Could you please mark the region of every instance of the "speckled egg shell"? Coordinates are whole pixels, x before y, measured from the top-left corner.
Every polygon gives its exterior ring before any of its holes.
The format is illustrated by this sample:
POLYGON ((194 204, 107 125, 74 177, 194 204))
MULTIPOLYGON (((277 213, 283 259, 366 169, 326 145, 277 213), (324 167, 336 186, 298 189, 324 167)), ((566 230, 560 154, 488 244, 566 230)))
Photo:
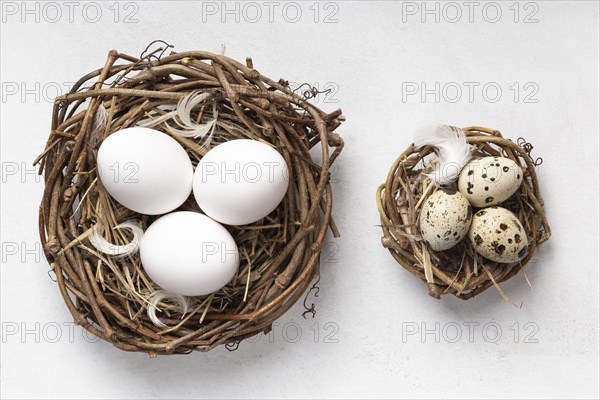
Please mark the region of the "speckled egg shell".
POLYGON ((462 240, 468 232, 472 217, 472 211, 471 206, 465 197, 455 190, 447 189, 440 189, 435 192, 424 201, 420 216, 420 228, 423 239, 435 251, 439 251, 446 250, 454 246, 462 240))
POLYGON ((497 205, 506 200, 516 192, 520 185, 523 179, 523 173, 520 167, 512 160, 508 158, 489 156, 473 160, 466 165, 462 170, 459 176, 458 183, 458 189, 469 201, 474 206, 480 208, 497 205))
POLYGON ((506 209, 501 207, 489 207, 478 211, 474 216, 469 232, 469 239, 477 252, 482 256, 490 260, 502 263, 512 263, 518 261, 527 255, 528 249, 528 240, 527 235, 522 225, 518 219, 513 213, 506 209))

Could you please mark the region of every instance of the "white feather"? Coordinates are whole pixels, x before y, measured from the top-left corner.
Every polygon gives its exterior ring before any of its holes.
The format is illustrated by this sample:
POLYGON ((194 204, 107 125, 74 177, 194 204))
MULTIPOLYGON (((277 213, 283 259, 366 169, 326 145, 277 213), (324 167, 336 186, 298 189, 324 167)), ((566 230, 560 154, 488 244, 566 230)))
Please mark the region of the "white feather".
POLYGON ((462 169, 470 160, 472 156, 473 147, 467 143, 466 136, 462 129, 446 125, 441 125, 436 127, 429 127, 418 130, 414 137, 414 145, 417 150, 427 146, 433 146, 436 155, 434 172, 426 175, 435 182, 436 186, 448 185, 457 179, 462 169))
POLYGON ((132 231, 133 235, 131 242, 125 245, 116 245, 107 241, 102 235, 105 229, 99 224, 95 225, 89 237, 90 242, 99 252, 119 258, 133 254, 138 251, 142 236, 143 236, 143 230, 141 226, 141 222, 138 220, 128 220, 114 227, 113 229, 128 229, 132 231))
POLYGON ((148 300, 149 304, 147 310, 147 314, 152 323, 156 326, 162 329, 167 328, 167 325, 162 322, 156 315, 156 310, 160 311, 158 304, 164 300, 168 300, 175 305, 175 311, 180 313, 183 317, 187 313, 189 305, 186 297, 182 295, 170 293, 163 290, 157 290, 151 294, 148 300))
POLYGON ((138 126, 151 128, 164 123, 167 129, 172 133, 183 137, 198 138, 204 138, 202 145, 204 146, 208 145, 215 132, 218 116, 216 102, 213 102, 213 119, 203 124, 197 124, 191 117, 192 110, 201 103, 209 100, 213 95, 209 93, 201 93, 194 91, 180 99, 175 110, 171 111, 156 118, 138 124, 138 126), (167 123, 170 120, 174 121, 178 128, 167 123))

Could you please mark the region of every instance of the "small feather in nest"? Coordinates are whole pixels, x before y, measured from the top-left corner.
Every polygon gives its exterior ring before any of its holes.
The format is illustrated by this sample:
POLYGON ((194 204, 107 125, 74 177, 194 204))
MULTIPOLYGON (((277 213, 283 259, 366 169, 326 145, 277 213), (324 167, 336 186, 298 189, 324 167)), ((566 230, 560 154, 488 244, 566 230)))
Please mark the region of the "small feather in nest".
MULTIPOLYGON (((91 132, 88 143, 93 149, 98 149, 108 122, 108 113, 105 107, 101 103, 93 117, 91 132)), ((94 164, 94 157, 93 152, 88 152, 87 155, 88 163, 94 164)))
POLYGON ((456 181, 462 169, 470 160, 472 156, 473 147, 467 143, 466 136, 463 130, 459 128, 446 125, 441 125, 436 127, 429 127, 421 129, 414 135, 414 147, 418 150, 426 146, 433 146, 436 155, 434 172, 426 175, 438 186, 444 186, 456 181))
POLYGON ((212 97, 211 93, 201 93, 194 91, 180 100, 174 112, 173 120, 182 130, 168 125, 169 130, 179 136, 196 138, 200 137, 205 138, 203 145, 207 145, 214 133, 218 116, 216 102, 213 102, 213 119, 203 124, 197 124, 191 117, 191 113, 194 107, 212 97))
POLYGON ((91 132, 90 136, 89 143, 93 148, 97 148, 101 142, 102 136, 106 128, 108 120, 108 112, 104 106, 100 104, 93 118, 91 132))
POLYGON ((207 122, 202 124, 196 123, 191 117, 192 110, 201 103, 209 100, 213 95, 209 93, 201 93, 198 91, 194 91, 180 99, 176 107, 176 109, 160 116, 145 122, 137 124, 138 126, 152 128, 161 124, 165 125, 167 130, 172 133, 183 137, 194 138, 204 138, 202 145, 207 146, 212 138, 216 129, 218 117, 218 111, 216 106, 216 102, 213 102, 213 118, 207 122), (174 121, 177 127, 167 123, 170 120, 174 121))
POLYGON ((94 226, 90 235, 89 238, 90 243, 100 252, 109 255, 120 258, 133 254, 138 251, 142 236, 143 236, 143 230, 141 226, 141 222, 138 220, 128 220, 114 227, 113 229, 129 229, 133 234, 133 238, 130 243, 123 245, 116 245, 107 241, 102 235, 103 234, 103 230, 102 226, 98 224, 94 226))
POLYGON ((189 306, 187 298, 183 295, 175 294, 162 290, 157 290, 152 293, 148 301, 149 302, 147 310, 147 314, 152 323, 159 328, 163 329, 168 327, 156 315, 156 310, 161 311, 158 307, 159 303, 166 300, 174 304, 176 312, 180 313, 183 317, 187 313, 189 306))

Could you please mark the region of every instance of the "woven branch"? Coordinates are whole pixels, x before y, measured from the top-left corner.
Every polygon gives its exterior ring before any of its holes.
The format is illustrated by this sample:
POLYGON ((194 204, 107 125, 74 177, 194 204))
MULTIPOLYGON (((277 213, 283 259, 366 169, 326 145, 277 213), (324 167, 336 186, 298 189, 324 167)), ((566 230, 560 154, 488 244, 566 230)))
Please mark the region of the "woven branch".
POLYGON ((543 200, 540 194, 535 168, 538 163, 533 161, 530 155, 531 147, 529 143, 517 144, 503 137, 499 131, 481 127, 464 128, 468 142, 474 146, 476 156, 497 156, 508 157, 517 163, 524 172, 524 179, 517 193, 500 205, 517 215, 529 237, 529 248, 527 256, 518 263, 508 264, 493 262, 483 258, 475 252, 467 238, 451 249, 440 252, 435 252, 425 246, 420 234, 418 218, 423 200, 434 191, 434 187, 424 175, 432 170, 426 164, 425 158, 434 153, 430 146, 416 151, 412 145, 399 156, 390 169, 386 182, 377 188, 377 202, 383 233, 382 244, 403 267, 427 283, 430 295, 439 299, 442 295, 451 294, 464 300, 472 298, 492 286, 496 287, 504 298, 508 300, 498 285, 516 274, 531 260, 537 246, 550 238, 551 231, 543 209, 543 200))
MULTIPOLYGON (((151 355, 207 351, 223 344, 236 344, 244 339, 270 330, 273 322, 290 308, 303 295, 318 272, 320 251, 328 228, 337 236, 338 232, 331 218, 332 200, 328 169, 343 149, 343 141, 334 130, 345 120, 340 110, 325 113, 291 90, 285 80, 274 81, 255 71, 249 58, 245 65, 225 56, 201 51, 174 53, 157 58, 154 52, 141 59, 112 50, 104 67, 83 76, 68 94, 55 98, 50 135, 45 150, 36 160, 45 179, 45 188, 39 212, 39 231, 45 254, 53 269, 61 295, 78 325, 123 350, 147 352, 151 355), (273 213, 254 224, 241 227, 228 227, 237 242, 240 253, 240 268, 231 283, 212 295, 194 298, 194 308, 182 317, 172 303, 159 303, 159 318, 171 328, 161 329, 152 324, 146 313, 149 297, 157 288, 144 273, 138 255, 116 260, 97 253, 87 239, 95 225, 101 224, 106 239, 120 246, 131 239, 126 232, 110 229, 127 219, 138 218, 147 227, 156 217, 136 214, 120 205, 108 195, 98 178, 95 166, 98 146, 107 135, 145 120, 159 117, 175 106, 180 99, 192 91, 211 93, 218 115, 217 130, 208 148, 201 145, 201 140, 172 135, 186 150, 194 166, 211 147, 228 140, 243 138, 268 142, 281 153, 290 167, 289 189, 282 203, 273 213), (94 117, 101 106, 109 114, 104 132, 93 132, 94 117), (320 149, 320 162, 314 161, 309 151, 317 145, 320 149)), ((213 106, 194 109, 192 116, 199 123, 212 120, 213 106)), ((192 197, 179 209, 200 211, 192 197)), ((162 124, 155 128, 168 132, 162 124)))

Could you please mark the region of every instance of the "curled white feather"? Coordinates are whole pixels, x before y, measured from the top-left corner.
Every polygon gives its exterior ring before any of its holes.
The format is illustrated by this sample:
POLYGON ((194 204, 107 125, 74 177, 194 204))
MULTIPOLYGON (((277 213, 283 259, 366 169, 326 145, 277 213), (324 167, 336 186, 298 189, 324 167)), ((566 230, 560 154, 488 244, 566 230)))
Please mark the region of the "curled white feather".
POLYGON ((178 129, 169 125, 169 129, 176 134, 185 137, 191 137, 196 138, 201 137, 205 138, 203 145, 207 145, 212 137, 215 131, 218 114, 216 106, 216 102, 213 102, 213 119, 203 124, 198 124, 193 121, 191 117, 191 113, 194 107, 212 97, 211 93, 201 93, 195 91, 179 100, 177 105, 173 119, 178 126, 183 129, 178 129))
POLYGON ((194 91, 180 99, 175 109, 154 119, 138 124, 140 126, 149 128, 164 124, 171 133, 184 137, 199 138, 204 138, 202 145, 206 146, 210 141, 215 131, 218 118, 218 111, 216 106, 216 102, 213 102, 213 119, 205 123, 199 124, 194 121, 191 117, 192 110, 201 103, 211 99, 212 93, 201 93, 198 91, 194 91), (176 126, 166 123, 171 119, 176 126))
POLYGON ((174 110, 155 118, 138 124, 140 126, 147 128, 152 128, 159 125, 164 124, 171 133, 184 137, 199 138, 204 138, 202 145, 207 147, 215 132, 218 118, 217 103, 213 101, 213 119, 203 124, 198 124, 191 118, 192 110, 199 104, 212 98, 212 93, 201 93, 198 91, 194 91, 180 99, 174 110), (179 128, 166 123, 172 119, 179 128))
POLYGON ((104 229, 100 223, 94 226, 89 237, 90 242, 99 252, 116 257, 124 257, 133 254, 138 251, 141 239, 144 233, 139 220, 128 220, 114 227, 113 229, 130 229, 133 235, 133 239, 128 243, 124 245, 116 245, 107 241, 102 235, 104 231, 104 229))
POLYGON ((470 160, 472 156, 473 147, 467 143, 466 136, 462 129, 446 125, 441 125, 436 127, 429 127, 421 129, 415 134, 413 143, 417 150, 427 146, 433 146, 436 155, 434 172, 426 175, 438 186, 447 185, 455 181, 458 177, 462 169, 470 160))
POLYGON ((175 311, 180 313, 183 317, 187 313, 189 306, 187 298, 185 296, 168 292, 163 290, 157 290, 151 294, 148 300, 147 314, 152 323, 156 326, 162 329, 169 327, 161 321, 156 315, 156 310, 160 311, 158 304, 166 299, 175 305, 175 311))

